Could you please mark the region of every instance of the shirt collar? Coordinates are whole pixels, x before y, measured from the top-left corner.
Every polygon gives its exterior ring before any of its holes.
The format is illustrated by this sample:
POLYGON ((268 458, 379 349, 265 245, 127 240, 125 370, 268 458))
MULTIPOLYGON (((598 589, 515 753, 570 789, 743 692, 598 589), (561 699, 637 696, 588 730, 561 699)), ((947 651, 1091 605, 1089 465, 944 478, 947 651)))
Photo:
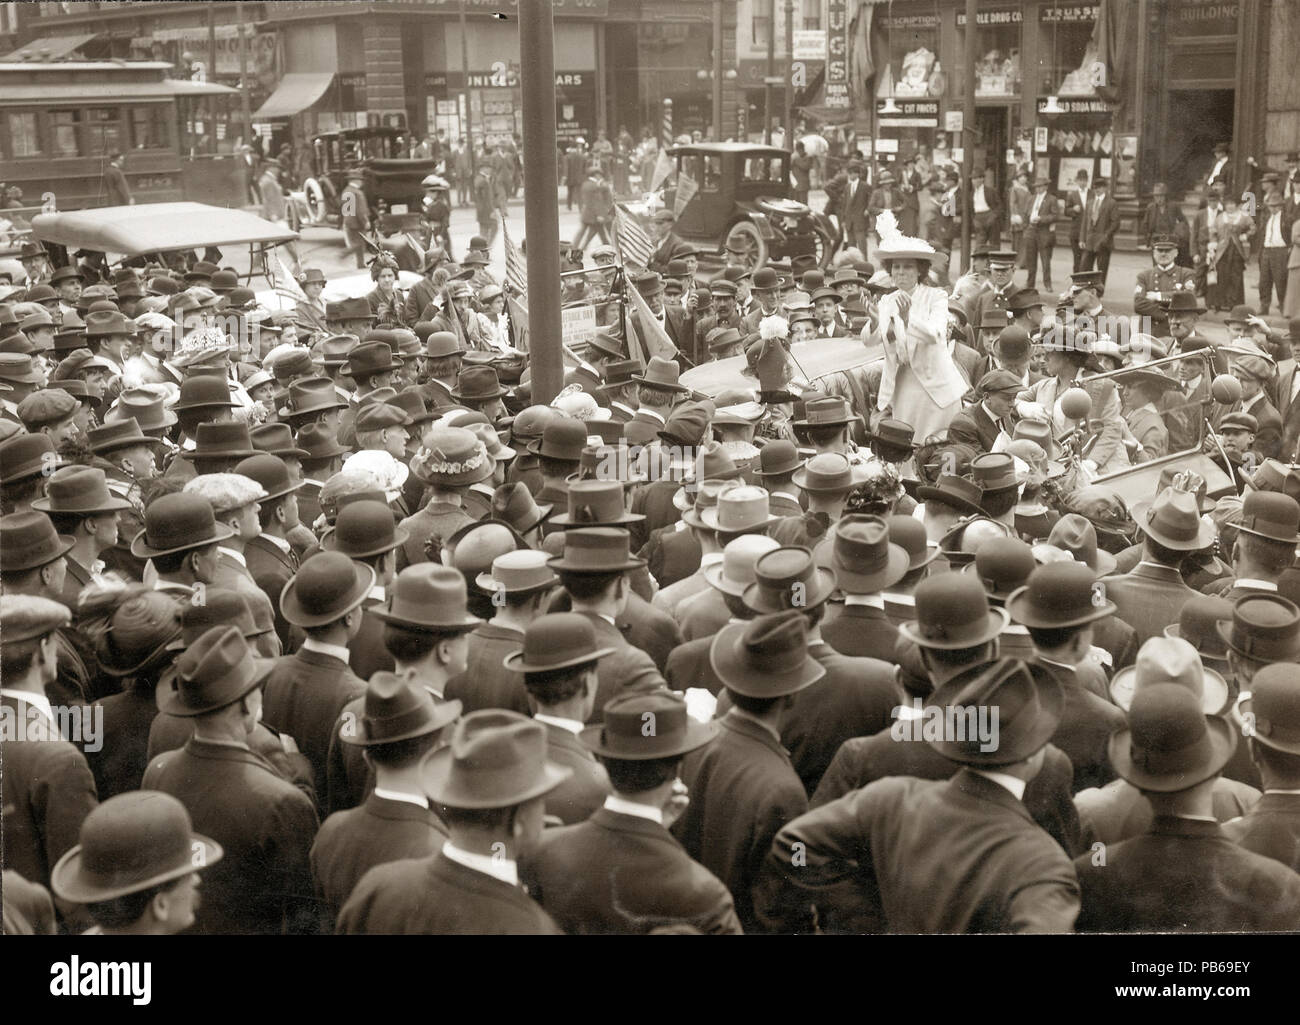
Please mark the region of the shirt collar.
POLYGON ((19 689, 0 687, 0 695, 20 700, 37 708, 44 714, 51 724, 55 724, 54 717, 51 704, 47 695, 19 689))
POLYGON ((1274 592, 1278 592, 1278 585, 1273 582, 1251 578, 1239 578, 1234 583, 1233 587, 1248 587, 1255 590, 1274 592))
POLYGON ((376 585, 371 588, 368 597, 382 603, 386 600, 385 589, 383 585, 376 585))
POLYGON ((648 805, 624 799, 614 794, 606 796, 603 807, 613 812, 637 817, 649 820, 662 825, 663 819, 662 810, 648 805))
POLYGON ((702 555, 700 565, 700 569, 719 564, 724 561, 724 554, 720 552, 712 552, 702 555))
POLYGON ((442 848, 442 854, 450 860, 470 869, 490 876, 514 888, 519 885, 517 864, 513 859, 503 858, 466 851, 455 846, 451 841, 446 841, 442 848))
POLYGON ((375 796, 392 801, 409 803, 426 809, 430 808, 428 798, 416 794, 384 788, 376 785, 372 791, 375 796))
POLYGON ((335 658, 347 664, 350 658, 350 653, 347 647, 320 641, 307 636, 303 641, 300 650, 311 651, 335 658))
POLYGON ((726 714, 737 717, 742 718, 754 723, 767 732, 780 744, 781 740, 779 732, 768 723, 757 717, 738 707, 734 706, 726 714))
POLYGON ((231 558, 237 562, 241 567, 248 568, 245 557, 242 552, 229 548, 223 546, 219 546, 219 550, 223 555, 231 558))
POLYGON ((263 532, 260 536, 265 540, 271 543, 285 554, 289 554, 291 550, 291 546, 288 541, 275 535, 263 532))
POLYGON ((642 414, 656 420, 662 424, 666 424, 666 420, 664 416, 652 409, 646 407, 642 407, 637 410, 637 414, 642 414))
POLYGON ((879 594, 864 595, 852 594, 846 594, 844 602, 845 606, 858 606, 875 608, 883 611, 884 607, 884 600, 883 595, 879 594))
POLYGON ((579 735, 586 726, 582 721, 536 713, 532 716, 537 721, 555 726, 575 735, 579 735))
POLYGON ((770 497, 774 497, 781 496, 797 503, 798 503, 798 497, 794 493, 779 491, 770 491, 770 497))
POLYGON ((1001 786, 1010 792, 1018 801, 1022 801, 1026 787, 1026 781, 1011 775, 986 769, 968 767, 973 772, 1001 786))

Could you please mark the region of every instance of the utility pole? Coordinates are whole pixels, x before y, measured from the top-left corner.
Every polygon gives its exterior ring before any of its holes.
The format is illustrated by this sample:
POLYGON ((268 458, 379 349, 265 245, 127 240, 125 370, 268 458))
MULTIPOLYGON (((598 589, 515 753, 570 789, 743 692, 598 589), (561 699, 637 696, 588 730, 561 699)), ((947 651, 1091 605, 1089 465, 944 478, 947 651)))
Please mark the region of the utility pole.
POLYGON ((723 51, 723 13, 722 0, 713 0, 712 21, 713 43, 712 79, 712 104, 713 140, 720 143, 725 137, 722 125, 723 51))
POLYGON ((236 3, 236 8, 240 73, 240 87, 244 142, 251 145, 252 127, 250 102, 247 75, 247 45, 245 33, 244 5, 236 3))
MULTIPOLYGON (((476 162, 477 158, 472 131, 471 97, 468 64, 467 32, 464 0, 461 1, 459 13, 459 25, 461 56, 461 65, 465 105, 464 132, 469 153, 471 174, 476 172, 476 162)), ((523 39, 521 20, 521 40, 523 39)))
MULTIPOLYGON (((210 0, 207 4, 208 56, 207 81, 216 82, 217 51, 215 30, 216 18, 216 4, 210 0)), ((217 114, 215 98, 208 96, 207 101, 209 114, 208 121, 208 142, 214 155, 217 151, 217 114)))
POLYGON ((775 63, 775 0, 766 0, 768 32, 766 71, 764 90, 764 127, 763 138, 765 144, 770 145, 772 140, 773 84, 777 78, 775 63))
POLYGON ((528 195, 525 210, 528 299, 532 402, 549 403, 563 385, 561 283, 559 263, 558 200, 558 171, 555 151, 556 125, 552 0, 529 0, 518 5, 520 39, 528 42, 520 47, 520 71, 524 124, 524 165, 528 170, 528 195))
POLYGON ((973 142, 975 138, 976 34, 976 0, 966 0, 966 19, 964 45, 964 71, 963 122, 961 136, 963 157, 961 190, 962 195, 961 274, 970 267, 973 226, 973 142))
POLYGON ((785 115, 783 145, 787 149, 793 151, 794 139, 793 131, 794 109, 794 57, 793 34, 795 0, 784 0, 785 12, 785 33, 787 52, 787 70, 785 86, 785 115))

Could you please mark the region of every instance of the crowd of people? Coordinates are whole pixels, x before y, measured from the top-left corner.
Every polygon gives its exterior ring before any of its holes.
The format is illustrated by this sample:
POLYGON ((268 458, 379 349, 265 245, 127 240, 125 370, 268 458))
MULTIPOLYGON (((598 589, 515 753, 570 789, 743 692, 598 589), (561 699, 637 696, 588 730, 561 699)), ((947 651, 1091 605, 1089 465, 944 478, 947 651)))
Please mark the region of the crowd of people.
POLYGON ((1140 332, 1106 312, 1105 268, 1080 268, 1060 301, 1014 281, 1019 256, 992 238, 958 280, 887 202, 872 215, 875 266, 852 254, 829 267, 729 263, 708 279, 662 210, 645 268, 599 243, 587 273, 565 277, 566 297, 600 303, 599 334, 569 359, 559 395, 533 395, 526 334, 478 235, 459 264, 435 246, 409 292, 381 256, 370 296, 324 302, 325 274, 305 268, 297 307, 268 316, 232 269, 196 259, 179 268, 137 259, 103 274, 29 244, 0 307, 0 659, 5 932, 248 934, 1235 931, 1300 929, 1300 464, 1300 319, 1280 338, 1256 311, 1237 303, 1221 335, 1171 232, 1159 232, 1135 292, 1140 332), (798 356, 849 338, 881 354, 858 369, 806 380, 798 356), (723 386, 704 394, 682 370, 732 356, 723 386), (1133 502, 1110 474, 1150 462, 1150 488, 1133 502))

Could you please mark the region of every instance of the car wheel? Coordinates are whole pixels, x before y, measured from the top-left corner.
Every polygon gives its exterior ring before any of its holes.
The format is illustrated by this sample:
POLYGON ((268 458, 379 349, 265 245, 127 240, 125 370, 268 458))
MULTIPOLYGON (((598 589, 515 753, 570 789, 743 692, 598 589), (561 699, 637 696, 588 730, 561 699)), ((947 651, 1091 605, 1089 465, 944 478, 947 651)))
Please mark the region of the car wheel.
POLYGON ((751 271, 758 269, 766 263, 768 255, 766 243, 753 223, 748 221, 739 221, 731 227, 726 237, 726 243, 738 247, 744 254, 741 258, 744 266, 751 271))
POLYGON ((314 178, 309 178, 304 182, 303 189, 311 224, 316 225, 323 224, 328 213, 325 194, 320 183, 314 178))

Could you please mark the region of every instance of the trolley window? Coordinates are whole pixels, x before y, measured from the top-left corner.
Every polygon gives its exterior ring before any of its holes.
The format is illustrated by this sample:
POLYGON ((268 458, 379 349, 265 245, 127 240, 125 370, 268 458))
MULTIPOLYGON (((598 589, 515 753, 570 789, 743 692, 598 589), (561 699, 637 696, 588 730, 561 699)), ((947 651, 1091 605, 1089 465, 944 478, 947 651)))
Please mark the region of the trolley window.
POLYGON ((36 111, 19 111, 17 112, 8 112, 6 116, 9 157, 14 158, 34 156, 41 152, 36 111))
POLYGON ((75 157, 84 155, 78 129, 81 121, 81 112, 77 110, 53 110, 48 113, 50 134, 51 151, 54 156, 67 157, 75 157))
POLYGON ((115 107, 92 107, 85 109, 86 155, 92 156, 106 155, 123 150, 122 127, 120 119, 120 109, 115 107))

